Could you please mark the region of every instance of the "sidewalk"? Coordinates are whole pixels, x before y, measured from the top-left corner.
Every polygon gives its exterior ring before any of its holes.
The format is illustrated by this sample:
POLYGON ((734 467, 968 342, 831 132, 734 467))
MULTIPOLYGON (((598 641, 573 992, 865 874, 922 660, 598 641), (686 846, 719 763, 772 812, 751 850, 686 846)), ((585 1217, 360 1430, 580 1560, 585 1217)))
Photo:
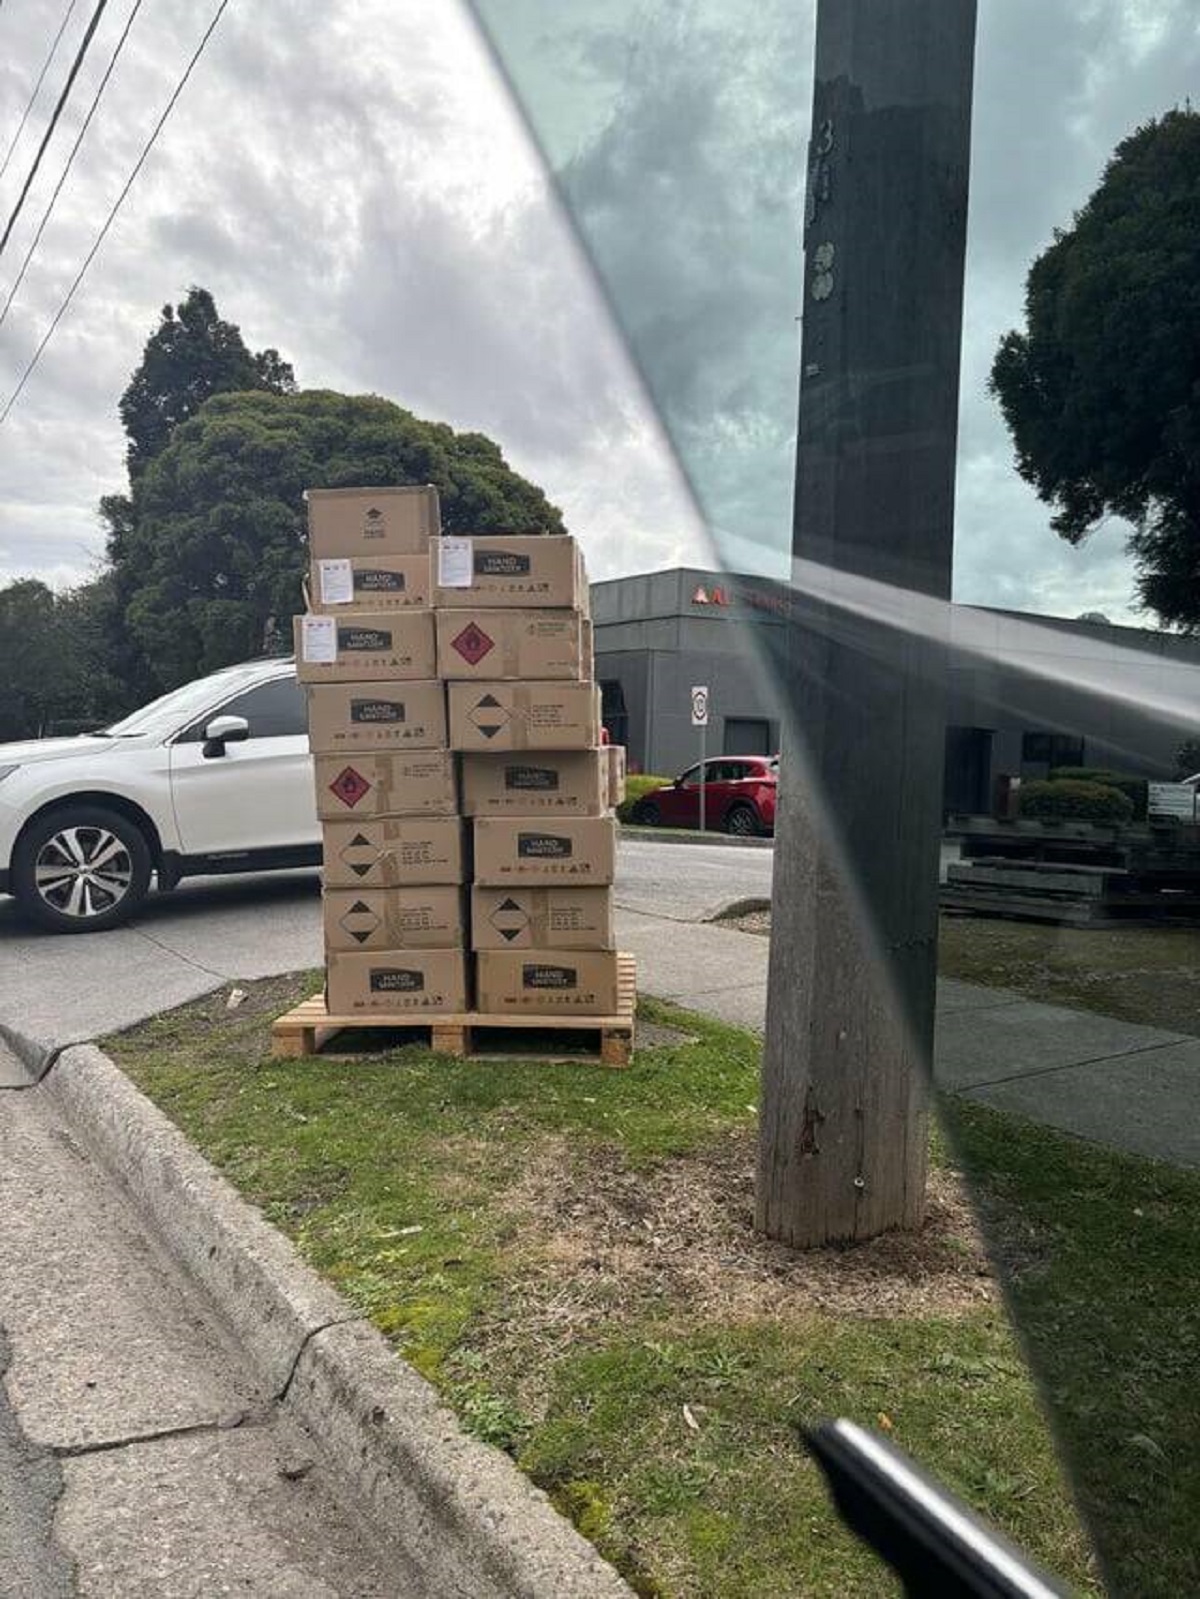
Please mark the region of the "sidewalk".
MULTIPOLYGON (((939 1087, 1125 1152, 1200 1168, 1200 1038, 1115 1020, 1094 1013, 1036 1003, 1011 992, 944 979, 939 982, 935 1074, 939 1087)), ((640 987, 647 992, 733 1023, 761 1030, 765 1017, 768 939, 713 924, 665 922, 649 915, 621 911, 618 916, 620 943, 638 957, 640 987)))

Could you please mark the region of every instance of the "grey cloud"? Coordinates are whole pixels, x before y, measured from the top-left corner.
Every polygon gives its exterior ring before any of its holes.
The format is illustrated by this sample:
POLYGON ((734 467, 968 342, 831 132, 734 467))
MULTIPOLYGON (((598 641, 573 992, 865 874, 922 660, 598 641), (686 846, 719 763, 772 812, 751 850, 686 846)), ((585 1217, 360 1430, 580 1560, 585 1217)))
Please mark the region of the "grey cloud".
MULTIPOLYGON (((386 0, 287 0, 271 9, 231 7, 47 355, 0 436, 0 578, 38 570, 62 581, 86 571, 102 545, 95 502, 123 484, 123 442, 116 403, 163 303, 202 281, 254 346, 275 345, 294 363, 303 384, 384 393, 419 412, 494 435, 516 467, 542 483, 584 539, 593 570, 608 574, 695 556, 696 520, 583 264, 513 123, 499 83, 480 70, 477 44, 456 8, 386 0)), ((0 403, 43 330, 206 21, 191 0, 159 0, 144 10, 31 272, 0 336, 0 403)), ((61 15, 53 0, 26 0, 29 44, 18 71, 0 72, 0 129, 6 127, 36 67, 34 47, 61 15)), ((97 40, 97 73, 128 9, 122 4, 97 40)))

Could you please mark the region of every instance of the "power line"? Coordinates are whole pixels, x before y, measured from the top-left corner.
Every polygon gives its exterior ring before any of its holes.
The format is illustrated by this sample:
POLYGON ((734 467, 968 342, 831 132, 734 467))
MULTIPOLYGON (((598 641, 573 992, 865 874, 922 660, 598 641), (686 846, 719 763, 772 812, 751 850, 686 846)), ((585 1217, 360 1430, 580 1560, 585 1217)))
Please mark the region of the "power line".
POLYGON ((108 0, 97 0, 97 4, 72 64, 71 68, 20 194, 0 241, 0 255, 4 251, 41 163, 43 156, 57 125, 60 116, 90 45, 108 0))
POLYGON ((57 51, 58 46, 79 0, 69 0, 67 8, 25 108, 16 131, 0 166, 0 180, 4 176, 46 75, 57 51))
POLYGON ((71 286, 0 415, 0 426, 6 421, 71 302, 151 150, 210 38, 229 4, 229 0, 221 0, 185 69, 181 78, 154 127, 125 184, 109 212, 71 286))
POLYGON ((135 1, 105 72, 99 84, 80 130, 16 277, 9 290, 3 306, 0 310, 0 327, 2 327, 40 241, 71 169, 73 162, 87 132, 109 79, 116 65, 134 21, 144 1, 135 1))

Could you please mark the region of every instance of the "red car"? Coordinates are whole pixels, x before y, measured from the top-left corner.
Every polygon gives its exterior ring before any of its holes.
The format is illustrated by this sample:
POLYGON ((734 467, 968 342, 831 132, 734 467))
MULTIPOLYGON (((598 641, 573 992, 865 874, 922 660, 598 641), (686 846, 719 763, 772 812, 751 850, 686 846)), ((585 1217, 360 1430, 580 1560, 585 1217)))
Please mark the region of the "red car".
MULTIPOLYGON (((722 757, 704 762, 705 828, 742 836, 774 834, 779 757, 722 757)), ((633 807, 632 820, 640 825, 700 828, 701 766, 697 765, 684 772, 674 783, 650 791, 633 807)))

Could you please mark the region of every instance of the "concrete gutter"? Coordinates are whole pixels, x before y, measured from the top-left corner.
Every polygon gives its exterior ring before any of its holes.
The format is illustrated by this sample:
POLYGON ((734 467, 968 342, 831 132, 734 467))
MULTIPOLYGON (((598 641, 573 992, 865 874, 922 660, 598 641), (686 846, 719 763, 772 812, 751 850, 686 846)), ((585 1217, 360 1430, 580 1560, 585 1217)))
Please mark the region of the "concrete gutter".
POLYGON ((621 823, 618 829, 618 840, 629 839, 650 841, 662 844, 707 845, 722 847, 760 849, 774 849, 774 837, 744 837, 727 835, 722 833, 664 829, 621 823))
POLYGON ((87 1043, 66 1048, 39 1084, 109 1175, 127 1192, 150 1230, 210 1300, 266 1392, 312 1435, 347 1497, 363 1512, 412 1578, 406 1589, 458 1599, 629 1599, 632 1590, 503 1453, 468 1438, 436 1393, 349 1304, 303 1263, 290 1243, 234 1190, 101 1050, 87 1043))

